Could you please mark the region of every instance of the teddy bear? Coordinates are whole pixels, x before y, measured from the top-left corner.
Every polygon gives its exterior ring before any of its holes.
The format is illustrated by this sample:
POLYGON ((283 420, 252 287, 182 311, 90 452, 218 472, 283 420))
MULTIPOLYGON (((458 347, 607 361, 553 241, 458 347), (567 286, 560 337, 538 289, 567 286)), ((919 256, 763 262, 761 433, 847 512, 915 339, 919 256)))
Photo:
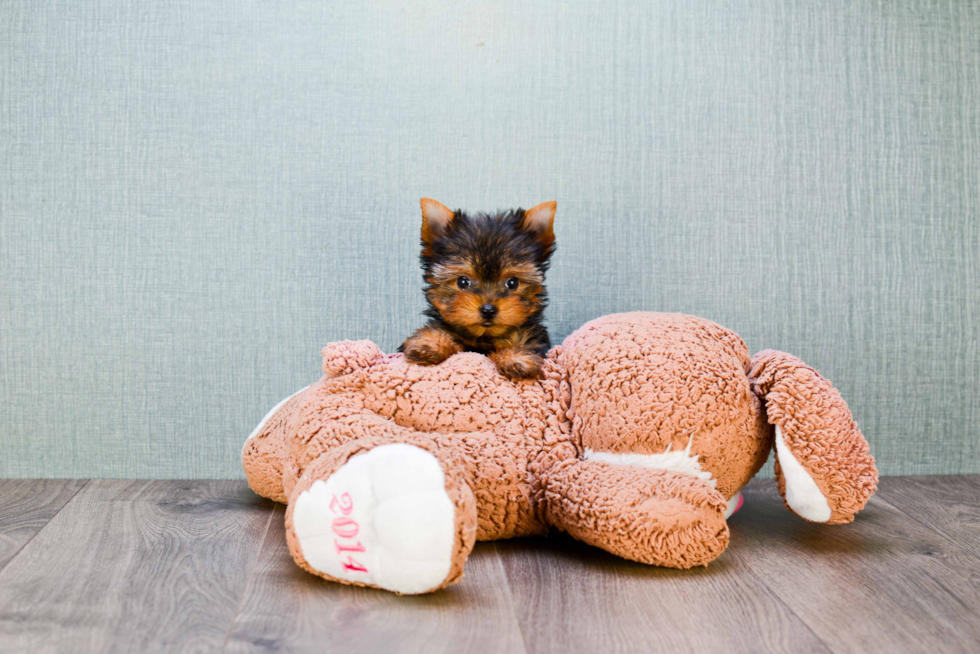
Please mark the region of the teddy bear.
POLYGON ((786 508, 805 520, 830 524, 849 523, 876 489, 878 474, 867 444, 839 392, 820 374, 790 354, 766 349, 752 357, 740 336, 709 320, 678 314, 635 312, 607 316, 588 322, 547 353, 540 378, 510 382, 481 354, 464 351, 431 368, 408 363, 401 354, 385 354, 371 341, 334 342, 323 349, 323 378, 273 407, 245 443, 242 458, 248 483, 257 494, 286 504, 286 542, 297 565, 332 581, 410 594, 430 593, 460 579, 473 542, 541 534, 555 529, 626 559, 679 569, 707 565, 725 550, 729 541, 728 517, 741 505, 740 490, 775 451, 775 473, 786 508))

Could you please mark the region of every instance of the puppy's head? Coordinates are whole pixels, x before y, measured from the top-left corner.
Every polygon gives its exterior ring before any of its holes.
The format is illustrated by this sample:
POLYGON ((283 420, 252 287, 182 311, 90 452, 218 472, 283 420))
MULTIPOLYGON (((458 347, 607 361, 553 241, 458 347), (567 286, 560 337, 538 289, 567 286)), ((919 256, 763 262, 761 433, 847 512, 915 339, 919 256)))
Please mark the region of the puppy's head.
POLYGON ((546 202, 525 211, 521 209, 493 214, 471 214, 451 210, 434 200, 423 198, 421 204, 423 217, 421 261, 427 286, 426 297, 432 309, 429 315, 437 316, 460 331, 474 338, 503 336, 541 312, 546 304, 544 281, 549 261, 554 249, 553 221, 556 209, 556 202, 546 202))

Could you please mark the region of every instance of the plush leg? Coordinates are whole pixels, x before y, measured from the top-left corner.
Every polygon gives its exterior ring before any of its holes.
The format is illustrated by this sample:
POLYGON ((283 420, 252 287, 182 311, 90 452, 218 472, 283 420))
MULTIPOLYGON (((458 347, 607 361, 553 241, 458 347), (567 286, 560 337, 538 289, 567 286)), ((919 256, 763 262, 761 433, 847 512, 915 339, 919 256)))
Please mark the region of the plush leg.
POLYGON ((728 546, 729 533, 724 514, 727 507, 724 497, 702 480, 682 473, 575 459, 558 464, 547 476, 545 498, 546 517, 550 524, 580 540, 625 558, 645 563, 678 568, 686 568, 709 564, 728 546))
POLYGON ((306 393, 312 386, 308 386, 278 403, 273 409, 269 411, 245 442, 242 453, 242 462, 248 484, 257 494, 277 502, 286 503, 288 499, 284 492, 282 463, 286 445, 286 432, 291 421, 302 404, 306 393))
POLYGON ((309 464, 293 490, 286 514, 287 543, 296 563, 313 574, 342 583, 382 588, 401 594, 416 594, 434 591, 460 579, 464 563, 476 540, 476 506, 473 494, 447 455, 433 442, 420 437, 411 442, 398 442, 376 437, 364 437, 323 454, 309 464))
POLYGON ((775 426, 776 473, 780 492, 788 509, 810 521, 834 524, 850 522, 876 489, 878 474, 868 446, 840 393, 823 377, 796 357, 782 352, 768 350, 755 354, 749 375, 753 390, 765 403, 768 422, 775 426))

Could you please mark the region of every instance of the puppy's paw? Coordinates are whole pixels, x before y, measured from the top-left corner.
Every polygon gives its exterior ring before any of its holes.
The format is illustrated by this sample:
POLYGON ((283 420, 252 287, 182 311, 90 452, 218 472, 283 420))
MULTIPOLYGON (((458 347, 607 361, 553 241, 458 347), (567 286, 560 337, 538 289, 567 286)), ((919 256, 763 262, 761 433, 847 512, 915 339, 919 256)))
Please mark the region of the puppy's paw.
POLYGON ((489 356, 501 374, 513 381, 537 378, 540 374, 543 362, 543 358, 535 353, 522 350, 506 349, 492 352, 489 356))
POLYGON ((453 355, 461 351, 460 347, 450 335, 443 331, 433 328, 426 327, 421 329, 411 336, 403 345, 401 349, 410 363, 421 365, 437 365, 453 355))

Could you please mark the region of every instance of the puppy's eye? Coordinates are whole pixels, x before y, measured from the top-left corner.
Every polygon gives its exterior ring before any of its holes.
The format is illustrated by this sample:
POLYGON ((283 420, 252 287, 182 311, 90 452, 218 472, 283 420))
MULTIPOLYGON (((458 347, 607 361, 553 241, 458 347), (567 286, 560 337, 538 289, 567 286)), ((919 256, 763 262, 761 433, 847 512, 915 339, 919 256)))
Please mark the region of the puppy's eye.
POLYGON ((519 285, 519 280, 515 277, 509 277, 505 283, 505 287, 510 290, 516 290, 519 285))
POLYGON ((471 281, 468 277, 464 276, 460 276, 457 280, 457 284, 458 288, 463 289, 468 289, 471 285, 471 281))

